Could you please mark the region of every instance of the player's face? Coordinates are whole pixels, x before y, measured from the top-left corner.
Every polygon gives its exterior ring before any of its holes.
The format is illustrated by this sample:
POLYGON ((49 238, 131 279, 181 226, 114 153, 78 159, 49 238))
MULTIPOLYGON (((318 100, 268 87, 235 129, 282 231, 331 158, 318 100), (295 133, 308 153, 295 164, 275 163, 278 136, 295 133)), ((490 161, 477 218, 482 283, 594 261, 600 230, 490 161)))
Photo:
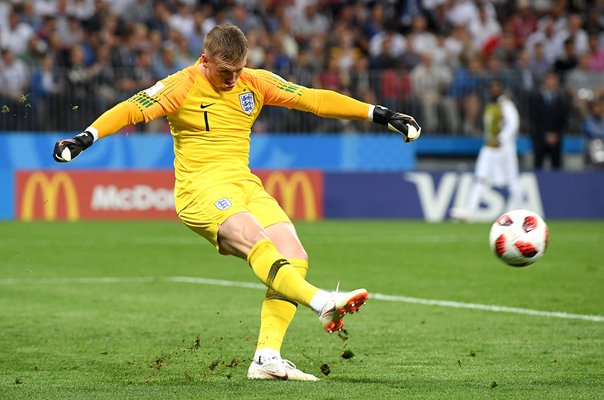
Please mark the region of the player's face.
POLYGON ((220 91, 229 91, 233 89, 247 62, 247 57, 238 63, 227 62, 218 57, 209 57, 202 53, 202 71, 213 86, 220 91))

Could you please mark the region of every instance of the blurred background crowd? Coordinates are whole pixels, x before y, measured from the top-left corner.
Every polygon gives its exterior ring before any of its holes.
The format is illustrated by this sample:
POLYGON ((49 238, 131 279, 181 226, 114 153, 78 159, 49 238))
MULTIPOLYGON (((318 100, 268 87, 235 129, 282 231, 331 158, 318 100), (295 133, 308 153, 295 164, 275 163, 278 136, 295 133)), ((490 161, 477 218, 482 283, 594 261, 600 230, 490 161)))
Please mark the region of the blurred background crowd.
MULTIPOLYGON (((240 0, 218 1, 186 0, 0 0, 0 130, 80 131, 104 110, 164 77, 195 62, 202 52, 205 34, 216 24, 230 22, 243 29, 249 40, 248 66, 268 69, 301 85, 335 90, 357 98, 415 115, 427 133, 481 136, 482 110, 486 100, 486 85, 491 78, 503 81, 521 113, 521 133, 528 134, 535 126, 535 98, 560 97, 559 118, 567 134, 604 135, 604 0, 404 0, 240 0)), ((268 106, 255 128, 259 132, 345 132, 374 131, 375 127, 361 123, 321 119, 268 106)), ((168 131, 164 121, 135 128, 147 131, 168 131)))

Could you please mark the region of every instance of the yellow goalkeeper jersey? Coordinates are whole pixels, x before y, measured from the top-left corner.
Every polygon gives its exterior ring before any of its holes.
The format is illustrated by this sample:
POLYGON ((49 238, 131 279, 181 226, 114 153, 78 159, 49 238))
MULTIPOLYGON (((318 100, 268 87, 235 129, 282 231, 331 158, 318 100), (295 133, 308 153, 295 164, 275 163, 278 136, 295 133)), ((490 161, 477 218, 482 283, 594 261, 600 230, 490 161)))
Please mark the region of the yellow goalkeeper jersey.
POLYGON ((233 89, 229 91, 217 91, 200 70, 199 62, 163 79, 150 88, 140 92, 101 115, 91 126, 101 138, 115 132, 125 125, 149 121, 162 116, 167 116, 174 141, 175 195, 177 212, 185 207, 201 189, 218 184, 243 179, 260 181, 249 169, 250 136, 253 124, 264 105, 281 106, 311 112, 323 117, 368 120, 370 105, 331 91, 306 88, 287 81, 269 71, 245 68, 233 89))

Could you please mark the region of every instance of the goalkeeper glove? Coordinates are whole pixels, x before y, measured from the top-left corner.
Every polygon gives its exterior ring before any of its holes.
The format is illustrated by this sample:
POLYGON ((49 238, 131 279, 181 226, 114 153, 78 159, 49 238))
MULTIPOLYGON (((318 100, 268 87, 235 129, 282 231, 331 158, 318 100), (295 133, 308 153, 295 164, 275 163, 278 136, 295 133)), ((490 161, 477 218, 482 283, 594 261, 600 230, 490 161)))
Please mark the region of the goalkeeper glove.
POLYGON ((387 126, 389 130, 400 133, 403 137, 403 142, 411 142, 419 138, 422 129, 412 116, 397 112, 394 112, 382 106, 376 105, 373 112, 373 122, 387 126))
POLYGON ((53 156, 54 160, 58 162, 68 162, 75 158, 83 151, 92 145, 94 141, 93 134, 87 131, 81 133, 70 139, 61 140, 56 142, 54 147, 53 156))

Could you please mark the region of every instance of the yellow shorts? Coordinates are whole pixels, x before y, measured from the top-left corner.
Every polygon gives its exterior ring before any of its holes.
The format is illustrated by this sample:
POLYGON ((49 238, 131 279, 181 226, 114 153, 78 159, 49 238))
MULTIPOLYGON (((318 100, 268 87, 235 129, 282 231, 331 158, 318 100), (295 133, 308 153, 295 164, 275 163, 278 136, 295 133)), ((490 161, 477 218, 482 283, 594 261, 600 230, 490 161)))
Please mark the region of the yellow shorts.
POLYGON ((259 183, 249 180, 242 180, 213 186, 202 191, 192 202, 179 212, 179 217, 184 224, 192 230, 205 238, 219 250, 218 239, 218 228, 228 217, 241 212, 250 212, 264 228, 279 222, 292 222, 275 199, 259 183))

